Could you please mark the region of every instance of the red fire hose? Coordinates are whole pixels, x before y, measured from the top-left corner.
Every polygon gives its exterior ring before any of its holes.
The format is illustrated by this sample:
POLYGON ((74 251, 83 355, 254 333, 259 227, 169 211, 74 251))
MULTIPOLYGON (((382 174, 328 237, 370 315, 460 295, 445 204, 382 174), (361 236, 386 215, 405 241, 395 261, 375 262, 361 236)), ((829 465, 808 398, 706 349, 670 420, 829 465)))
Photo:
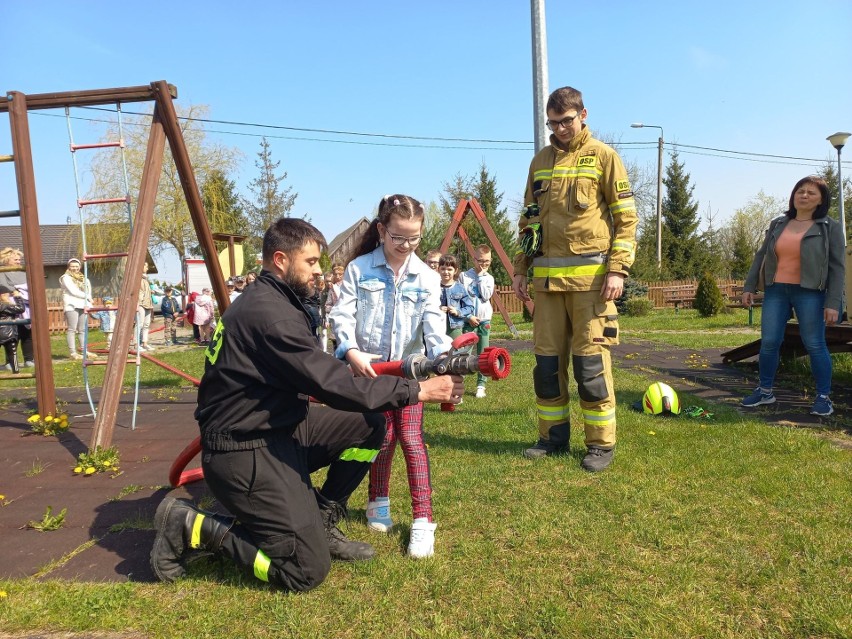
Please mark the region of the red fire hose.
MULTIPOLYGON (((497 380, 507 378, 511 369, 511 359, 507 350, 497 347, 487 347, 480 356, 473 352, 459 352, 459 350, 474 345, 479 338, 473 333, 467 333, 453 340, 453 348, 449 353, 431 360, 422 355, 412 355, 403 360, 389 362, 373 363, 372 368, 377 374, 395 376, 409 379, 424 380, 433 375, 455 374, 460 375, 479 373, 497 380)), ((200 436, 192 440, 176 459, 169 472, 169 482, 174 488, 203 479, 203 469, 199 468, 184 470, 187 465, 201 450, 200 436)), ((455 410, 455 404, 441 404, 441 410, 455 410)))

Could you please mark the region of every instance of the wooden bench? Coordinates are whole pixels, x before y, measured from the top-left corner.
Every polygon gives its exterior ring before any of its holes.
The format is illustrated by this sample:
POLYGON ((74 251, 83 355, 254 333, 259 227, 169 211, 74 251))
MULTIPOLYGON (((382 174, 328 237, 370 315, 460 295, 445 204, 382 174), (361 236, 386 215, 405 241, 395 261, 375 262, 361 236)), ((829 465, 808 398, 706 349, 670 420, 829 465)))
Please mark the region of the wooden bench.
POLYGON ((734 295, 733 299, 729 299, 726 305, 729 308, 748 308, 748 322, 749 326, 753 325, 753 312, 755 307, 762 306, 762 302, 764 298, 764 292, 757 292, 754 297, 753 305, 748 307, 743 305, 741 298, 744 286, 734 286, 732 290, 734 295))
POLYGON ((685 307, 692 307, 694 303, 697 285, 693 284, 680 285, 670 286, 662 289, 663 298, 666 305, 673 304, 676 314, 682 304, 685 307))

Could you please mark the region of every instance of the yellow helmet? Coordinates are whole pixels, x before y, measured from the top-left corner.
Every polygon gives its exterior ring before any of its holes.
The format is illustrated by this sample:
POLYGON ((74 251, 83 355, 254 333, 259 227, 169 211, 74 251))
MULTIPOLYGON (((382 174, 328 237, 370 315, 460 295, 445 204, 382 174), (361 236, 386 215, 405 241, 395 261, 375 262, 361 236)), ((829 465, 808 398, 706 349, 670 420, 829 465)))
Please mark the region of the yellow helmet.
POLYGON ((644 395, 642 403, 644 412, 648 414, 671 414, 676 415, 680 413, 681 409, 679 399, 677 393, 667 384, 660 382, 655 382, 649 386, 644 395))

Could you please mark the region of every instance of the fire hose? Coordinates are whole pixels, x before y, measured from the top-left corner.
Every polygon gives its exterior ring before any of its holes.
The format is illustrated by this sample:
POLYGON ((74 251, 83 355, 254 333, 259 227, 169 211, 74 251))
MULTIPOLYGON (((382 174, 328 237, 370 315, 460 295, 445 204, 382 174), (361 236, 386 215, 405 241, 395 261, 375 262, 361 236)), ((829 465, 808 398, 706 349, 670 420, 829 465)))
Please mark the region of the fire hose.
MULTIPOLYGON (((479 355, 466 349, 476 344, 479 338, 473 333, 468 333, 453 339, 453 347, 449 352, 433 359, 420 355, 411 355, 402 360, 387 362, 373 363, 372 368, 378 375, 388 375, 421 381, 433 375, 465 375, 479 373, 497 380, 507 378, 511 369, 511 359, 507 350, 497 347, 488 347, 479 355)), ((201 439, 199 435, 189 443, 176 459, 169 472, 169 482, 174 488, 203 479, 203 468, 185 470, 186 466, 201 450, 201 439)), ((441 404, 442 411, 455 411, 455 404, 441 404)))

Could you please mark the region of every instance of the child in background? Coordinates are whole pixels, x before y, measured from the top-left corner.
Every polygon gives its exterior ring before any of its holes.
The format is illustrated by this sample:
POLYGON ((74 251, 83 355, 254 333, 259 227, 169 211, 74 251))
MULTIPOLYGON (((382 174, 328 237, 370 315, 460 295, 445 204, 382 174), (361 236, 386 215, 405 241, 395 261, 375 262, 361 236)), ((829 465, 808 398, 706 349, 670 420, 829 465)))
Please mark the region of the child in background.
MULTIPOLYGON (((110 350, 116 319, 116 310, 101 310, 91 314, 100 321, 100 329, 105 336, 107 341, 107 349, 110 350)), ((114 304, 114 298, 110 296, 105 296, 102 300, 102 305, 112 307, 114 304)))
POLYGON ((426 264, 433 270, 438 270, 440 263, 440 259, 442 255, 440 251, 436 249, 432 249, 427 252, 426 257, 426 264))
MULTIPOLYGON (((475 332, 479 338, 476 347, 479 355, 488 347, 493 310, 490 300, 495 290, 495 279, 488 271, 491 261, 491 250, 486 244, 481 244, 475 250, 474 254, 476 266, 461 274, 459 280, 474 302, 475 310, 473 315, 467 319, 467 326, 463 332, 475 332)), ((480 372, 477 376, 476 398, 486 398, 485 386, 487 377, 480 372)))
MULTIPOLYGON (((0 343, 5 351, 7 362, 7 368, 14 373, 19 373, 17 354, 18 334, 18 326, 13 324, 0 325, 0 343)), ((13 297, 14 289, 5 285, 0 285, 0 320, 5 321, 23 318, 24 306, 22 299, 13 297)))
POLYGON ((212 291, 209 287, 205 287, 200 294, 194 301, 193 323, 199 327, 199 344, 204 345, 208 345, 212 335, 213 325, 215 321, 215 309, 211 295, 212 291))
MULTIPOLYGON (((433 358, 451 349, 451 340, 446 334, 446 319, 440 308, 440 282, 438 274, 430 269, 413 253, 422 238, 425 211, 421 202, 404 195, 389 195, 380 200, 378 211, 353 259, 346 268, 339 299, 332 309, 329 319, 339 345, 335 354, 346 359, 357 376, 376 377, 370 362, 403 360, 407 355, 423 353, 425 343, 428 357, 433 358)), ((435 525, 432 515, 432 493, 428 454, 423 441, 423 403, 386 411, 387 431, 382 448, 371 467, 367 511, 368 527, 387 533, 393 525, 390 513, 389 488, 392 459, 398 439, 405 457, 414 518, 408 549, 410 557, 428 557, 434 554, 435 525)))
POLYGON ((161 311, 164 321, 164 343, 168 344, 170 338, 173 345, 178 345, 176 334, 176 323, 177 317, 181 312, 180 304, 177 299, 173 297, 173 287, 167 286, 164 291, 165 295, 162 300, 161 305, 161 311))
POLYGON ((440 257, 438 271, 441 278, 441 310, 447 314, 447 334, 453 339, 461 335, 467 320, 474 314, 474 305, 472 300, 461 283, 457 281, 458 272, 458 265, 454 255, 444 255, 440 257))

